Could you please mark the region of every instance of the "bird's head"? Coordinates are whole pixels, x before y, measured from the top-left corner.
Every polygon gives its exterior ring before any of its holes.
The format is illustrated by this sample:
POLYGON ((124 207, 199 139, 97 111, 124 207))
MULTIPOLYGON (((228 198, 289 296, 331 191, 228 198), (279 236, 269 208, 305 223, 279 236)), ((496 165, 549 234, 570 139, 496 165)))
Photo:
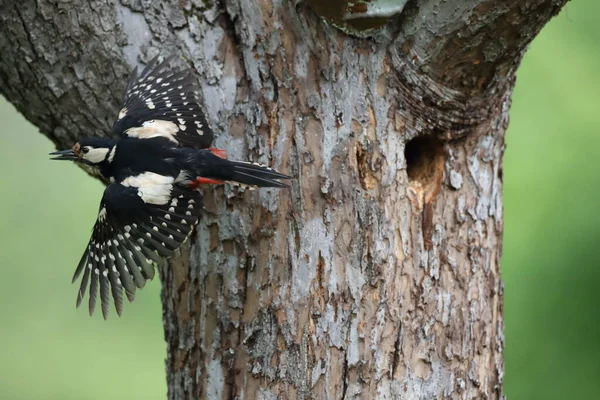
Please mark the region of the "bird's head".
POLYGON ((115 148, 116 140, 104 138, 87 138, 79 141, 70 149, 61 151, 57 151, 49 154, 55 156, 52 160, 69 160, 89 165, 90 166, 100 167, 104 164, 108 164, 112 162, 115 154, 115 148))

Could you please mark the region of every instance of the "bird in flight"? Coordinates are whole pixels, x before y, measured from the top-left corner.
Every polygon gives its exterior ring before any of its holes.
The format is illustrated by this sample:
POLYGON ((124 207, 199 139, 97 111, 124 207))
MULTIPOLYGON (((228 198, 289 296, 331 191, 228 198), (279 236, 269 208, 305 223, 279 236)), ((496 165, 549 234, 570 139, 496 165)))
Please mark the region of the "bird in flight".
POLYGON ((131 303, 134 299, 135 291, 154 277, 156 264, 168 257, 186 241, 200 217, 202 210, 202 198, 199 188, 203 184, 237 183, 254 187, 289 187, 279 180, 291 178, 259 164, 227 160, 224 151, 210 147, 213 139, 213 133, 208 124, 196 96, 198 89, 197 80, 192 69, 173 71, 167 68, 172 56, 159 63, 158 57, 149 62, 138 76, 136 68, 129 79, 123 104, 110 135, 119 139, 95 137, 82 139, 70 149, 51 153, 55 160, 71 160, 85 167, 111 183, 105 189, 90 240, 73 276, 73 282, 82 277, 76 303, 79 308, 89 286, 89 314, 93 314, 99 289, 103 318, 108 316, 111 294, 118 316, 123 312, 123 291, 131 303))

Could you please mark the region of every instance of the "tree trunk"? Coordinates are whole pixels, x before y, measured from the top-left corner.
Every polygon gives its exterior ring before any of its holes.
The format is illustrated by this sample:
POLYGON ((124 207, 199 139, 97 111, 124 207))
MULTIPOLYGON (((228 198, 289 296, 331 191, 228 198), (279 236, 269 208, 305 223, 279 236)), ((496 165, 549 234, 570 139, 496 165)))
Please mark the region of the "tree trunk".
POLYGON ((225 187, 204 191, 207 212, 190 247, 180 250, 162 272, 165 337, 168 345, 167 376, 170 399, 288 399, 386 398, 391 399, 502 399, 504 337, 500 267, 502 223, 502 153, 515 71, 529 42, 567 0, 532 0, 525 3, 505 0, 434 0, 390 2, 251 0, 142 2, 136 0, 100 1, 0 0, 0 92, 62 149, 84 136, 105 135, 115 117, 130 68, 158 53, 182 53, 198 71, 208 116, 217 134, 216 146, 226 148, 231 158, 259 161, 295 177, 291 191, 246 191, 225 187))

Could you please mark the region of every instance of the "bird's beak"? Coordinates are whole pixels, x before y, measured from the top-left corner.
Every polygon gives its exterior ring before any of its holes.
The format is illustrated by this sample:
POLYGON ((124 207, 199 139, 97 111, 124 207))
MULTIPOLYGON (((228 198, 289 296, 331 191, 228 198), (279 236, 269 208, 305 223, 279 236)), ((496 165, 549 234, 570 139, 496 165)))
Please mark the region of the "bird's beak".
POLYGON ((77 160, 78 158, 73 149, 67 149, 69 150, 58 151, 50 153, 48 154, 55 157, 50 159, 55 160, 77 160))

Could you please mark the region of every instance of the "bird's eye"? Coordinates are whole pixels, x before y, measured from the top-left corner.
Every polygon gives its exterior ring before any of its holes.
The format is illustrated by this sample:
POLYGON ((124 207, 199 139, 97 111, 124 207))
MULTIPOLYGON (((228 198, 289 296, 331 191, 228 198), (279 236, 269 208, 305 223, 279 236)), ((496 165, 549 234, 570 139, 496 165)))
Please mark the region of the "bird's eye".
POLYGON ((83 153, 86 154, 89 152, 90 148, 86 146, 87 147, 83 147, 82 150, 83 153))

